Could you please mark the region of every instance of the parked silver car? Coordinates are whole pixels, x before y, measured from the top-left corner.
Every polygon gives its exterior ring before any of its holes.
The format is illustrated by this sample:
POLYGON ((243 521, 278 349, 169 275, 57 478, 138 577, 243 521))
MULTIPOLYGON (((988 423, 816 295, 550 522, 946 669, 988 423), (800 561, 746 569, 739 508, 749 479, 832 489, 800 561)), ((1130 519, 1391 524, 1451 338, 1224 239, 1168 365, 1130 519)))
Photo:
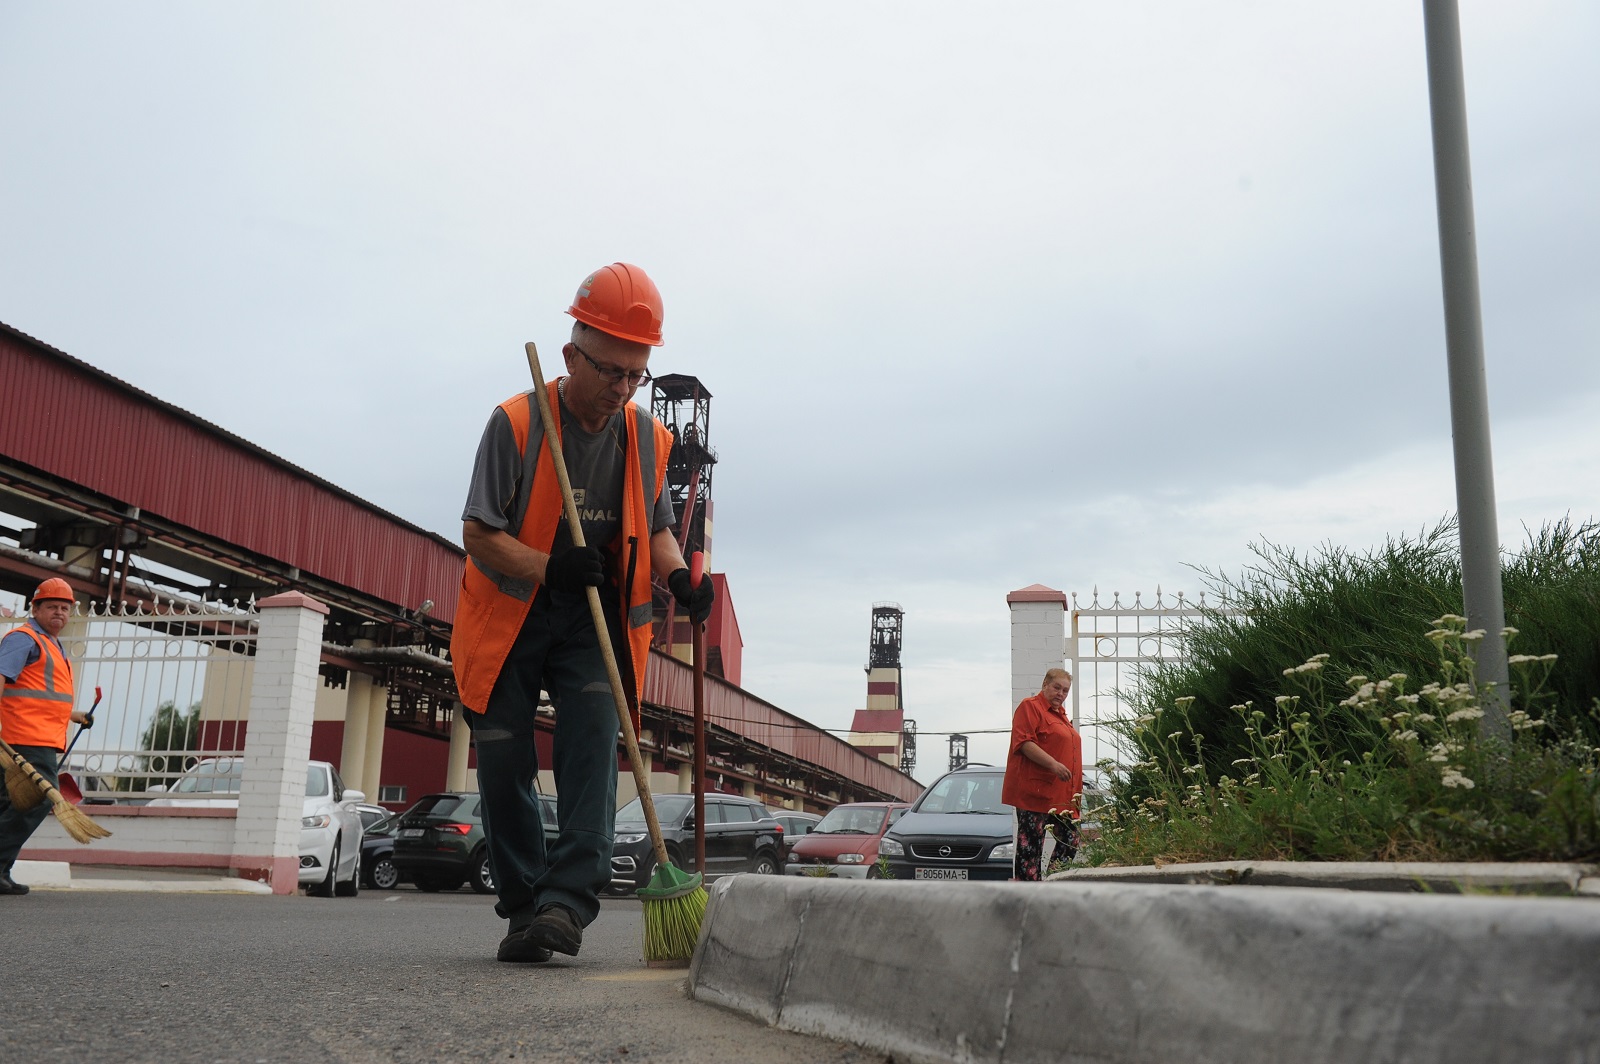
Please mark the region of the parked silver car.
MULTIPOLYGON (((311 894, 325 897, 358 895, 361 884, 360 866, 363 825, 358 806, 366 800, 364 792, 346 788, 333 764, 312 760, 308 765, 301 822, 299 883, 311 894)), ((153 807, 204 807, 237 809, 243 770, 242 757, 204 758, 175 780, 162 796, 147 803, 153 807)))

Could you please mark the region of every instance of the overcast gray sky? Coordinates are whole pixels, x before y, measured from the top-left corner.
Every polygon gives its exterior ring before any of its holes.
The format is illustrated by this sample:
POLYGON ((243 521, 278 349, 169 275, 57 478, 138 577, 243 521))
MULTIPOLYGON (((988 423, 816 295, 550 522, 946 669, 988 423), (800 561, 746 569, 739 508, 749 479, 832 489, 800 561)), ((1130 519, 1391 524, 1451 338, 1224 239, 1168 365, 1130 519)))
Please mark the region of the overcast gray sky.
MULTIPOLYGON (((573 289, 592 268, 620 259, 644 265, 664 292, 667 342, 651 369, 698 374, 714 394, 711 441, 718 450, 714 568, 728 572, 745 637, 745 686, 821 725, 843 728, 863 700, 870 603, 904 604, 907 711, 927 731, 1007 726, 1009 710, 1007 591, 1036 581, 1069 591, 1197 588, 1189 564, 1237 570, 1252 540, 1363 547, 1435 522, 1454 510, 1421 9, 1397 2, 702 5, 0 3, 0 318, 454 540, 475 441, 493 404, 527 386, 521 343, 534 339, 555 365, 573 289)), ((1515 547, 1525 524, 1600 514, 1600 77, 1600 9, 1588 2, 1465 2, 1462 18, 1502 540, 1515 547)), ((930 780, 945 763, 943 738, 924 741, 917 776, 930 780)), ((1003 739, 974 736, 972 757, 999 761, 1003 739)))

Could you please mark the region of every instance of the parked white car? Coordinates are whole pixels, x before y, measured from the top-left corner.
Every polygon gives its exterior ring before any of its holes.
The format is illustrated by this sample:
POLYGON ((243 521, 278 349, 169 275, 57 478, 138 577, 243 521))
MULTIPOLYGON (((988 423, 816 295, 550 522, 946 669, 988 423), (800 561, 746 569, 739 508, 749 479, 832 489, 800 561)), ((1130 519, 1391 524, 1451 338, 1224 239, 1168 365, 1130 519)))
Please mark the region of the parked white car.
MULTIPOLYGON (((301 824, 299 883, 307 887, 307 893, 319 896, 354 896, 359 893, 361 847, 363 824, 357 807, 367 799, 363 792, 346 788, 333 764, 312 760, 308 765, 301 824)), ((148 802, 152 807, 173 806, 237 808, 244 760, 236 756, 201 760, 173 782, 164 795, 148 802)))

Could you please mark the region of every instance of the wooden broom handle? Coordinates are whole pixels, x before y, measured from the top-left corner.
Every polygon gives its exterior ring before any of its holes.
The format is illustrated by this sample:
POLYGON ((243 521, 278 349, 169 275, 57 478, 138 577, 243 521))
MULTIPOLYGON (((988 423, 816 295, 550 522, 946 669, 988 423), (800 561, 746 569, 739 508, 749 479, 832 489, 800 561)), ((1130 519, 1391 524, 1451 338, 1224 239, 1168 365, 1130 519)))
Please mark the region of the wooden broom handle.
MULTIPOLYGON (((649 785, 647 766, 643 764, 618 666, 597 588, 589 585, 586 590, 594 625, 607 671, 615 706, 657 861, 661 865, 670 865, 649 785)), ((529 367, 535 383, 535 396, 541 413, 543 436, 549 443, 562 497, 564 511, 574 547, 586 546, 565 462, 558 432, 550 430, 555 423, 535 344, 530 341, 525 346, 529 367)))

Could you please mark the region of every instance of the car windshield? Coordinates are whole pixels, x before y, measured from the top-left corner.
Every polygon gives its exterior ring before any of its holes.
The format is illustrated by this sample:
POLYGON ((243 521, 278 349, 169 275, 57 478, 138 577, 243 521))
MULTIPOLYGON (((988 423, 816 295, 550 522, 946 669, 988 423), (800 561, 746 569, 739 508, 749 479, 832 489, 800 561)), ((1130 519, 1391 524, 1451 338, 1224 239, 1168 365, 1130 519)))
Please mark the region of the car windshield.
POLYGON ((882 827, 887 810, 880 807, 864 807, 838 806, 825 815, 821 822, 811 829, 811 834, 876 834, 882 827))
POLYGON ((942 814, 979 813, 1009 815, 1013 810, 1001 802, 1002 778, 998 773, 970 774, 952 773, 939 780, 920 798, 915 808, 917 813, 942 814))
MULTIPOLYGON (((654 798, 658 819, 663 822, 675 823, 693 808, 693 795, 661 795, 654 798)), ((644 824, 645 820, 640 800, 636 797, 617 812, 615 823, 619 825, 626 824, 644 824)))
POLYGON ((176 793, 208 793, 239 794, 241 787, 242 759, 201 761, 175 782, 170 790, 176 793))
POLYGON ((331 786, 326 768, 316 765, 311 765, 308 770, 305 793, 305 797, 321 797, 330 794, 331 786))

